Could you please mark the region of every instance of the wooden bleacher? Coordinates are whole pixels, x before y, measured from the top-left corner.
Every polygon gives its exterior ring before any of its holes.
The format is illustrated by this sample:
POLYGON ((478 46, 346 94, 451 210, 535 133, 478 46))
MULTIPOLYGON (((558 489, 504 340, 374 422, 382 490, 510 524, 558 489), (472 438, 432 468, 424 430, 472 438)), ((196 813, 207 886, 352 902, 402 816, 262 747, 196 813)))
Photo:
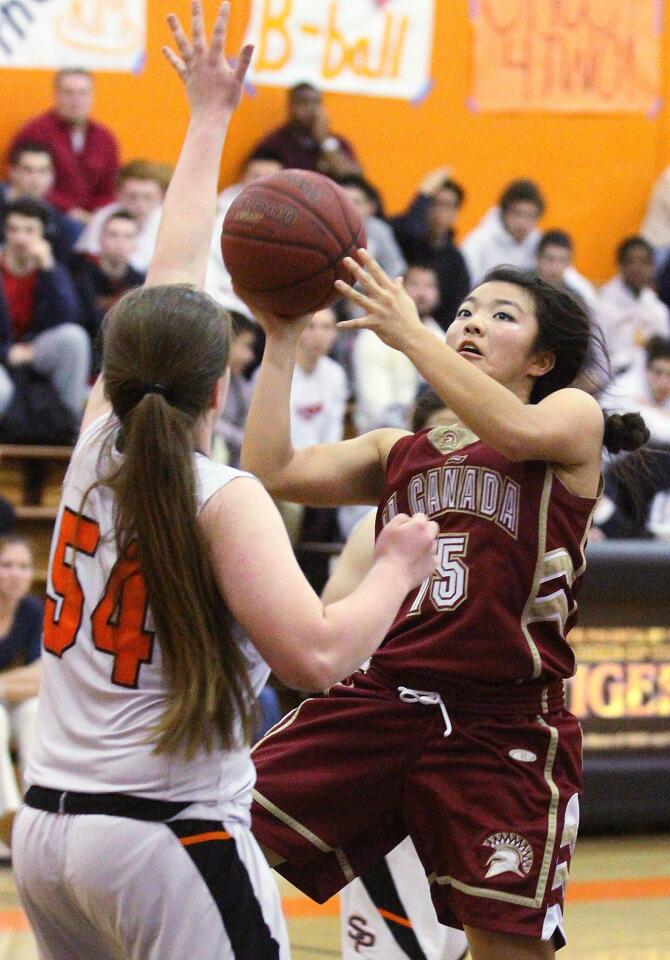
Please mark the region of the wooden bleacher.
POLYGON ((14 505, 17 520, 15 532, 25 537, 33 549, 35 562, 34 592, 41 592, 45 586, 50 543, 59 500, 62 481, 73 449, 67 446, 0 445, 0 494, 14 505))

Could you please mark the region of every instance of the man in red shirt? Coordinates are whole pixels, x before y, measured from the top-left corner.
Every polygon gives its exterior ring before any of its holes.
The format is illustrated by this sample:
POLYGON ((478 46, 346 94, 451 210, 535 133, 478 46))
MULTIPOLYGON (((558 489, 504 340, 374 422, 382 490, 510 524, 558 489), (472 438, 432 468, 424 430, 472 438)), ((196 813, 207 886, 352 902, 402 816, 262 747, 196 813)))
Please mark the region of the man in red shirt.
POLYGON ((79 304, 72 280, 66 268, 55 260, 50 244, 44 235, 48 214, 41 203, 27 198, 9 203, 5 209, 4 244, 0 253, 0 416, 4 413, 14 394, 14 383, 9 370, 28 363, 38 372, 49 378, 60 399, 78 420, 81 415, 87 386, 90 363, 90 348, 87 334, 78 323, 79 304))
POLYGON ((55 77, 54 108, 28 121, 17 133, 10 147, 10 153, 20 142, 36 141, 47 145, 52 153, 55 169, 55 180, 47 198, 56 207, 70 216, 85 222, 89 219, 90 213, 114 199, 119 162, 117 140, 109 129, 91 119, 93 99, 93 77, 88 71, 79 68, 60 70, 55 77))

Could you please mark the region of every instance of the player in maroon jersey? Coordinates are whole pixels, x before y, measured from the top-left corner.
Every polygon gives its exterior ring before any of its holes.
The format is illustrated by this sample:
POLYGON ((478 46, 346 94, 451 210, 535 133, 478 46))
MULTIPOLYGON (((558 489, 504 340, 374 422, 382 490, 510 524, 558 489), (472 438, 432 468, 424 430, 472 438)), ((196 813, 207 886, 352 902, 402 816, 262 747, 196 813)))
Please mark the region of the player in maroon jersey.
POLYGON ((563 942, 562 899, 577 831, 581 785, 581 739, 578 723, 563 707, 563 680, 573 672, 574 660, 566 636, 576 617, 576 597, 585 565, 584 548, 600 488, 601 447, 634 449, 647 439, 641 418, 605 418, 593 397, 570 386, 587 362, 591 337, 589 319, 582 306, 565 293, 510 269, 497 269, 464 300, 442 346, 422 326, 400 280, 391 280, 364 250, 350 265, 361 292, 340 283, 340 290, 367 313, 343 326, 372 328, 389 345, 404 352, 455 414, 454 424, 412 434, 382 429, 342 443, 294 451, 289 440, 288 397, 300 324, 260 315, 268 340, 248 421, 243 460, 278 498, 319 505, 379 502, 377 532, 398 512, 424 512, 440 523, 437 572, 407 597, 388 636, 366 670, 330 690, 327 698, 308 700, 270 731, 253 753, 258 775, 253 829, 282 873, 315 899, 324 900, 410 834, 429 878, 436 912, 445 924, 464 927, 474 960, 549 959, 563 942))

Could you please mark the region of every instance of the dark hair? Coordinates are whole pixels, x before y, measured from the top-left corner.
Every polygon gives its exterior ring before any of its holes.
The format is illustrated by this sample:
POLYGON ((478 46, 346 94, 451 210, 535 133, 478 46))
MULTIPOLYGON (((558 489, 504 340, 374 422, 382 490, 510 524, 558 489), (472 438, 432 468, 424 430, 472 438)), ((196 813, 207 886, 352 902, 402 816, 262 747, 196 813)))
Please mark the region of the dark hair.
POLYGON ((428 420, 433 413, 439 410, 446 408, 447 404, 432 389, 426 388, 420 392, 416 399, 412 410, 410 426, 413 432, 417 432, 424 428, 428 420))
POLYGON ((259 328, 258 324, 245 315, 237 311, 228 310, 231 322, 231 328, 232 336, 236 337, 245 332, 252 333, 258 336, 259 328))
POLYGON ((111 221, 118 219, 131 222, 138 226, 137 218, 128 210, 124 208, 120 208, 115 210, 106 217, 101 226, 101 230, 104 230, 111 221))
POLYGON ((9 165, 16 166, 24 154, 29 153, 40 153, 48 155, 53 166, 54 162, 53 157, 53 153, 50 147, 41 142, 30 140, 24 140, 15 145, 12 149, 9 156, 9 165))
POLYGON ((284 161, 280 154, 268 147, 258 147, 248 155, 244 163, 245 167, 254 161, 266 161, 275 162, 284 167, 284 161))
POLYGON ((384 217, 384 212, 383 201, 380 193, 372 183, 360 174, 350 173, 335 178, 338 185, 344 188, 348 186, 354 187, 360 189, 365 195, 374 208, 373 215, 380 217, 384 217))
MULTIPOLYGON (((446 178, 437 186, 437 191, 448 190, 452 192, 456 195, 459 209, 461 207, 465 199, 466 195, 464 188, 456 181, 450 178, 446 178)), ((431 200, 435 199, 434 194, 431 200)))
POLYGON ((304 91, 314 91, 320 94, 321 91, 313 84, 306 81, 296 83, 293 87, 288 90, 289 99, 293 99, 295 95, 304 91))
POLYGON ((658 335, 648 339, 645 347, 646 355, 646 365, 648 369, 654 361, 658 359, 670 359, 670 337, 665 337, 658 335))
MULTIPOLYGON (((487 273, 483 282, 495 281, 509 283, 519 287, 531 297, 539 330, 532 351, 549 351, 555 355, 555 363, 551 370, 536 379, 530 395, 530 403, 536 403, 557 390, 571 386, 597 354, 596 344, 604 351, 586 308, 581 301, 569 293, 545 282, 537 276, 525 274, 513 267, 497 267, 487 273)), ((636 449, 645 443, 649 435, 639 414, 629 414, 622 418, 615 414, 612 426, 608 430, 608 422, 612 417, 605 415, 605 432, 603 444, 611 452, 636 449)))
POLYGON ((49 212, 45 204, 38 200, 27 197, 23 197, 6 203, 4 211, 4 225, 12 214, 15 214, 38 220, 42 223, 44 233, 46 234, 50 221, 49 212))
POLYGON ((410 270, 415 269, 427 271, 433 273, 439 286, 439 278, 436 266, 434 262, 427 259, 414 259, 407 262, 405 270, 403 275, 405 278, 410 270))
POLYGON ((616 252, 616 260, 618 265, 622 265, 626 260, 631 252, 637 248, 642 248, 653 261, 654 255, 654 251, 652 246, 642 237, 638 235, 634 235, 626 238, 618 245, 616 252))
POLYGON ((126 294, 109 312, 103 324, 103 368, 106 394, 121 425, 117 435, 113 429, 102 451, 100 465, 109 463, 109 473, 94 484, 108 486, 114 494, 114 529, 119 556, 128 556, 135 542, 138 565, 144 579, 171 690, 163 716, 155 729, 157 752, 184 750, 191 756, 202 746, 235 746, 238 714, 244 736, 250 740, 253 722, 253 699, 244 656, 233 635, 231 619, 216 583, 204 538, 197 522, 198 490, 194 468, 196 422, 208 408, 217 379, 223 375, 228 361, 229 321, 227 313, 209 296, 187 284, 138 288, 126 294), (110 457, 115 443, 123 457, 110 457), (152 384, 161 389, 146 390, 152 384))
POLYGON ((531 179, 518 179, 511 182, 505 189, 501 195, 499 201, 499 205, 504 213, 512 205, 519 202, 528 202, 534 204, 537 208, 539 216, 545 211, 545 201, 537 185, 531 179))
POLYGON ((575 249, 571 236, 565 231, 558 229, 551 229, 544 232, 539 242, 536 255, 540 256, 548 246, 558 246, 571 252, 575 249))

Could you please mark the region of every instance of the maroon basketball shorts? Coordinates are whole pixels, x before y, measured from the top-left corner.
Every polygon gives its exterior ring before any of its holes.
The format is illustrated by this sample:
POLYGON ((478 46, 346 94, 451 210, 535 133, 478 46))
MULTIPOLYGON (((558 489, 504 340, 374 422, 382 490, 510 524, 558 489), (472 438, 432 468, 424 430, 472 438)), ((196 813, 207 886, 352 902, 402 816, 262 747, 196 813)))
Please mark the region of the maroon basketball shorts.
POLYGON ((322 902, 378 861, 409 833, 430 881, 435 911, 442 923, 458 927, 462 925, 564 943, 562 905, 578 824, 581 786, 581 734, 577 720, 562 707, 561 684, 550 693, 537 685, 507 687, 511 699, 481 695, 433 694, 385 685, 359 672, 352 683, 335 685, 327 697, 308 700, 277 724, 256 747, 253 757, 258 774, 252 826, 258 841, 287 861, 278 870, 315 901, 322 902))

